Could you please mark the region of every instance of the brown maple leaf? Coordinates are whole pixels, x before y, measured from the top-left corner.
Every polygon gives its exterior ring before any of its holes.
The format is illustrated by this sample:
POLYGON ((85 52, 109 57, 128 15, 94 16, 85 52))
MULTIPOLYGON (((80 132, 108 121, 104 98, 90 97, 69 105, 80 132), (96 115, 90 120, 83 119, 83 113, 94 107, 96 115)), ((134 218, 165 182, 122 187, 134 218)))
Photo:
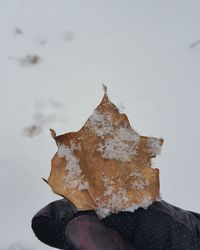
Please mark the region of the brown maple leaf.
POLYGON ((76 132, 72 132, 57 136, 54 130, 51 130, 52 135, 56 142, 58 147, 58 152, 53 156, 51 171, 48 182, 54 192, 67 198, 80 210, 95 210, 100 217, 105 217, 111 212, 116 213, 120 211, 133 211, 139 207, 147 207, 154 201, 160 199, 159 188, 159 170, 151 167, 151 159, 155 157, 159 153, 164 140, 152 137, 141 136, 132 128, 125 113, 120 113, 118 109, 109 99, 105 90, 105 94, 99 106, 97 107, 81 129, 76 132))

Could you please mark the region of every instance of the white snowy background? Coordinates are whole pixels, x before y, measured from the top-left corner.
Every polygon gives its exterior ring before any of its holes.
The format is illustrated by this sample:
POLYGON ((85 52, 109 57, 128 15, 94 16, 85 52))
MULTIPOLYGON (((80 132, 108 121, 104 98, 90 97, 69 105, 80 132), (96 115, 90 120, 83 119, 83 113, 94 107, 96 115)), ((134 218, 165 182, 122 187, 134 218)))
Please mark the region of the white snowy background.
POLYGON ((79 130, 94 109, 99 103, 103 95, 101 84, 106 84, 112 101, 117 104, 123 103, 126 112, 132 125, 140 134, 164 138, 165 142, 162 153, 153 163, 160 169, 161 191, 163 199, 183 208, 200 212, 200 111, 200 43, 200 0, 169 0, 165 1, 155 0, 83 0, 0 0, 0 129, 1 133, 0 152, 0 250, 38 250, 51 249, 35 239, 30 226, 32 217, 41 207, 58 198, 40 178, 49 176, 50 168, 50 161, 57 148, 49 133, 49 128, 54 128, 58 134, 79 130))

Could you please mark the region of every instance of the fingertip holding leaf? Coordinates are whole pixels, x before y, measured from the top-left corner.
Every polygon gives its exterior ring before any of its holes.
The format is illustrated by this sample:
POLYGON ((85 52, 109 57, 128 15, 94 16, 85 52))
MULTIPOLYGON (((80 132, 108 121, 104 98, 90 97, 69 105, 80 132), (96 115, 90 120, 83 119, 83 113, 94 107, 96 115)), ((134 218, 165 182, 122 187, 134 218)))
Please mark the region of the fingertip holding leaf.
POLYGON ((72 132, 57 136, 54 130, 50 130, 52 137, 57 141, 58 149, 52 160, 51 172, 48 179, 48 183, 54 192, 67 198, 79 209, 84 210, 94 209, 100 217, 104 217, 111 213, 116 213, 120 211, 132 211, 140 207, 148 207, 152 202, 157 200, 160 196, 159 169, 151 168, 151 159, 160 153, 161 147, 164 140, 152 137, 141 136, 132 128, 126 115, 120 113, 118 109, 109 99, 106 93, 108 88, 103 84, 104 92, 105 92, 102 100, 99 105, 80 130, 76 132, 72 132))

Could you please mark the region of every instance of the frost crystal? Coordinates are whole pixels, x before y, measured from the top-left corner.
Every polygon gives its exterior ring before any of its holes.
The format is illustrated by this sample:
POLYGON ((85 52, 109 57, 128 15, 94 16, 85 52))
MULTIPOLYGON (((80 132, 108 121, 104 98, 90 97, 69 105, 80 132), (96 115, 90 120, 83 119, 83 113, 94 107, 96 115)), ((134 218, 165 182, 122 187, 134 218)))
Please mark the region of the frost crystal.
POLYGON ((115 193, 113 193, 108 203, 108 207, 112 208, 110 209, 115 209, 120 206, 122 202, 127 202, 128 200, 128 198, 126 196, 126 192, 125 188, 119 188, 119 190, 115 193))
POLYGON ((122 210, 122 211, 133 212, 140 207, 139 204, 135 204, 131 206, 122 210))
POLYGON ((125 106, 121 103, 118 105, 118 109, 120 114, 124 113, 125 109, 125 106))
POLYGON ((92 115, 88 120, 86 123, 86 127, 87 127, 93 131, 97 136, 103 137, 106 135, 111 134, 113 133, 113 129, 111 116, 108 112, 104 113, 102 113, 97 110, 95 110, 92 115))
POLYGON ((108 208, 104 208, 100 206, 96 209, 96 213, 102 218, 105 218, 106 217, 111 213, 109 209, 108 208))
POLYGON ((156 155, 160 154, 161 150, 161 144, 160 139, 155 138, 151 137, 150 139, 149 137, 147 144, 148 142, 148 149, 149 151, 152 155, 156 155))
POLYGON ((132 157, 136 155, 137 151, 137 146, 139 141, 139 137, 138 133, 131 128, 126 124, 122 127, 116 128, 115 126, 118 124, 113 124, 111 114, 108 112, 102 113, 97 110, 96 109, 86 123, 86 126, 98 136, 102 138, 110 136, 110 138, 105 139, 104 143, 99 143, 98 146, 97 151, 101 152, 103 158, 120 160, 123 161, 131 161, 132 157))
POLYGON ((143 198, 139 204, 134 204, 131 206, 123 210, 124 211, 134 212, 134 211, 140 207, 142 207, 146 209, 150 206, 153 202, 152 198, 150 196, 147 196, 143 197, 143 198))
POLYGON ((96 210, 97 214, 103 218, 107 216, 112 212, 114 211, 117 212, 117 208, 122 206, 122 204, 124 204, 129 200, 126 195, 126 191, 125 188, 119 188, 119 190, 115 193, 111 193, 109 199, 108 203, 104 204, 99 204, 97 209, 96 210))
POLYGON ((140 206, 144 208, 148 208, 150 204, 151 205, 153 202, 153 201, 151 197, 151 196, 148 195, 148 196, 143 197, 142 202, 141 200, 140 206))
POLYGON ((104 196, 108 196, 112 194, 113 190, 113 188, 112 184, 114 183, 112 179, 111 180, 107 177, 106 176, 102 176, 101 179, 103 181, 105 189, 104 196))
POLYGON ((129 175, 133 177, 137 177, 141 176, 140 170, 136 169, 138 170, 135 170, 129 175))
POLYGON ((109 185, 108 186, 109 181, 108 177, 103 177, 101 178, 105 184, 106 185, 108 185, 106 192, 105 191, 104 197, 105 195, 109 195, 109 201, 106 203, 99 203, 96 209, 97 214, 101 217, 104 218, 110 214, 112 212, 116 212, 118 211, 117 208, 121 207, 123 203, 124 205, 125 203, 130 200, 127 197, 125 188, 119 188, 117 192, 115 192, 114 194, 112 185, 115 182, 111 181, 110 182, 111 185, 109 185))
POLYGON ((67 173, 67 174, 65 177, 65 181, 69 189, 70 188, 74 188, 72 189, 78 188, 78 190, 82 190, 90 188, 89 187, 89 185, 87 181, 84 182, 79 179, 84 176, 80 174, 82 172, 79 165, 79 159, 76 158, 74 154, 74 150, 76 150, 80 148, 79 146, 72 145, 71 147, 63 145, 59 145, 58 150, 58 156, 66 159, 67 163, 66 167, 67 173))
POLYGON ((149 185, 149 181, 147 180, 138 180, 136 181, 132 184, 132 187, 137 190, 141 190, 145 188, 145 187, 149 185))
POLYGON ((139 140, 139 136, 133 129, 125 127, 121 127, 113 131, 113 133, 112 137, 105 140, 104 143, 99 143, 99 147, 98 147, 97 151, 101 152, 101 154, 103 158, 120 160, 123 161, 129 161, 131 160, 133 156, 135 156, 137 152, 137 148, 139 140))

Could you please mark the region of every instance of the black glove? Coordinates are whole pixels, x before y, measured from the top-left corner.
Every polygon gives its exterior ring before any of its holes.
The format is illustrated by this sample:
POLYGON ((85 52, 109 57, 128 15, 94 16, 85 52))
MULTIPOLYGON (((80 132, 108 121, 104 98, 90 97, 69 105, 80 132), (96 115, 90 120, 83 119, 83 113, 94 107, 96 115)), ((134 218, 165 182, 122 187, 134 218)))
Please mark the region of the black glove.
POLYGON ((145 250, 169 250, 173 249, 178 250, 189 250, 191 249, 200 250, 200 214, 184 210, 174 206, 164 201, 155 202, 146 209, 139 208, 132 213, 128 212, 121 212, 117 214, 113 214, 105 218, 104 221, 106 225, 111 227, 117 231, 123 236, 128 238, 138 249, 145 250))
POLYGON ((36 236, 44 243, 50 246, 55 247, 60 249, 79 250, 137 250, 130 243, 127 239, 123 239, 119 233, 112 229, 106 226, 103 222, 99 220, 95 212, 93 211, 82 211, 78 212, 74 206, 67 200, 63 199, 63 200, 56 201, 51 203, 42 209, 33 217, 32 222, 32 228, 36 236))
POLYGON ((37 237, 46 244, 62 249, 83 250, 131 250, 136 248, 142 250, 187 250, 191 249, 200 250, 200 215, 196 213, 183 210, 167 203, 163 201, 154 203, 146 209, 142 208, 138 208, 135 212, 121 212, 117 214, 112 214, 101 221, 97 217, 94 211, 87 211, 77 212, 75 207, 66 200, 62 200, 51 203, 35 215, 32 221, 32 227, 37 237))
POLYGON ((69 222, 73 219, 74 215, 77 211, 77 210, 73 204, 69 201, 65 199, 63 199, 51 203, 46 206, 43 208, 33 217, 32 222, 32 227, 33 231, 38 238, 44 243, 50 246, 61 249, 65 249, 65 238, 64 231, 69 222))

